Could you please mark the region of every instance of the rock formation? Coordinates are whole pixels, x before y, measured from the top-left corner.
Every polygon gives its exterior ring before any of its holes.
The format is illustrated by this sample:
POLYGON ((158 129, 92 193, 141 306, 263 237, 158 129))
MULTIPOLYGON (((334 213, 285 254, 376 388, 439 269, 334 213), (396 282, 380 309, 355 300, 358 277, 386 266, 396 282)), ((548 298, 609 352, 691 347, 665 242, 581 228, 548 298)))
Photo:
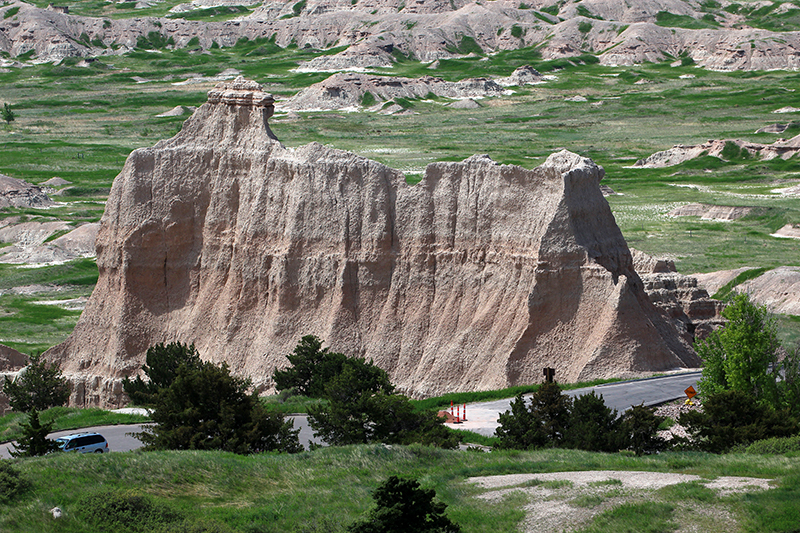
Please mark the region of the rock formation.
MULTIPOLYGON (((318 57, 303 68, 314 70, 350 70, 392 65, 396 53, 422 61, 461 56, 475 48, 462 45, 467 37, 485 53, 537 46, 545 59, 573 58, 585 53, 596 54, 605 65, 633 65, 685 56, 701 67, 724 71, 791 69, 800 68, 800 32, 780 32, 751 28, 745 15, 730 13, 719 4, 714 13, 707 13, 712 4, 675 0, 624 1, 620 0, 579 0, 575 2, 548 0, 527 3, 516 0, 475 1, 457 0, 362 0, 355 2, 344 0, 279 0, 263 2, 250 16, 226 22, 204 22, 172 18, 143 17, 120 19, 83 17, 35 7, 24 2, 13 2, 0 8, 0 49, 15 58, 34 49, 38 61, 58 61, 66 57, 88 57, 124 53, 137 46, 137 40, 155 31, 173 39, 176 47, 186 47, 195 36, 203 50, 213 45, 232 46, 241 38, 267 38, 284 48, 293 43, 321 50, 347 46, 342 53, 318 57), (661 12, 700 20, 710 16, 719 27, 692 29, 656 25, 658 17, 661 12), (19 11, 5 16, 12 8, 19 11)), ((193 2, 200 8, 223 0, 193 2)), ((148 7, 152 2, 137 2, 137 6, 148 7)))
POLYGON ((95 253, 95 239, 100 225, 96 223, 87 223, 74 228, 64 221, 37 222, 39 221, 19 222, 17 217, 11 217, 0 222, 0 242, 11 243, 11 246, 0 248, 0 263, 47 264, 59 263, 83 257, 93 257, 95 253))
POLYGON ((7 207, 21 207, 25 208, 38 207, 46 207, 54 204, 44 191, 39 187, 26 182, 25 181, 0 174, 0 208, 7 207))
POLYGON ((450 82, 438 77, 426 76, 417 79, 411 78, 370 75, 358 73, 337 73, 322 81, 302 90, 293 97, 280 103, 278 107, 282 110, 306 111, 313 110, 334 110, 360 107, 366 94, 372 94, 371 103, 376 101, 380 104, 396 98, 424 98, 431 94, 440 97, 457 99, 462 98, 479 98, 489 96, 499 96, 506 93, 505 89, 493 81, 485 78, 471 78, 454 82, 450 82))
POLYGON ((723 323, 721 312, 724 306, 723 302, 710 298, 707 290, 700 286, 696 277, 678 274, 673 261, 655 258, 637 250, 633 250, 634 267, 644 283, 644 289, 651 301, 655 305, 670 317, 687 342, 704 338, 712 331, 723 323))
POLYGON ((677 217, 696 216, 703 220, 707 220, 728 221, 737 220, 746 216, 752 212, 753 208, 744 206, 722 206, 697 203, 691 203, 677 207, 669 212, 667 216, 677 217))
POLYGON ((148 346, 165 341, 193 342, 205 359, 227 362, 234 372, 250 376, 261 390, 271 390, 271 371, 287 364, 286 358, 302 335, 317 334, 335 350, 375 360, 403 392, 419 397, 452 391, 489 389, 540 381, 543 366, 555 367, 559 381, 634 375, 699 364, 697 358, 670 320, 649 301, 627 246, 598 185, 604 171, 591 161, 566 151, 551 155, 543 165, 533 170, 499 164, 480 154, 460 163, 430 163, 420 184, 408 186, 402 173, 371 160, 314 143, 290 150, 276 140, 267 123, 273 100, 255 84, 241 79, 218 85, 175 137, 132 152, 112 188, 97 239, 99 281, 71 337, 46 353, 74 383, 73 405, 115 404, 121 402, 120 378, 138 373, 148 346))
POLYGON ((642 168, 662 168, 676 165, 695 158, 707 155, 725 159, 726 149, 730 150, 732 144, 735 148, 735 154, 745 154, 749 157, 755 157, 766 160, 774 159, 779 157, 784 160, 794 157, 800 150, 800 134, 788 140, 780 139, 771 144, 754 143, 735 139, 727 140, 713 140, 697 145, 677 145, 670 149, 652 154, 646 158, 639 160, 632 166, 642 168))

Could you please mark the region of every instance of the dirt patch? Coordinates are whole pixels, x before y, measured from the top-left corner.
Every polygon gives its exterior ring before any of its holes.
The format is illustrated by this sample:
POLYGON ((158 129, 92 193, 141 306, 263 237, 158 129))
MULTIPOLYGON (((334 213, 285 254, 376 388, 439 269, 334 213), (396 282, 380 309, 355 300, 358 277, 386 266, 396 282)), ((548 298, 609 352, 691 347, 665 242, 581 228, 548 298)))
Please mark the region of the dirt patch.
MULTIPOLYGON (((522 525, 522 531, 529 532, 550 531, 572 531, 587 524, 595 516, 625 502, 654 500, 659 498, 655 491, 664 487, 685 483, 699 483, 716 492, 718 496, 769 489, 772 479, 733 477, 719 477, 713 480, 705 479, 697 475, 656 472, 628 471, 605 471, 556 472, 474 477, 467 480, 488 491, 478 497, 491 501, 501 499, 514 492, 521 492, 528 496, 530 503, 525 507, 526 517, 522 525)), ((735 519, 722 503, 715 505, 703 505, 701 509, 692 502, 682 502, 676 505, 676 514, 695 517, 699 523, 719 518, 728 525, 735 525, 735 519)), ((695 530, 691 524, 685 524, 690 532, 695 530)))

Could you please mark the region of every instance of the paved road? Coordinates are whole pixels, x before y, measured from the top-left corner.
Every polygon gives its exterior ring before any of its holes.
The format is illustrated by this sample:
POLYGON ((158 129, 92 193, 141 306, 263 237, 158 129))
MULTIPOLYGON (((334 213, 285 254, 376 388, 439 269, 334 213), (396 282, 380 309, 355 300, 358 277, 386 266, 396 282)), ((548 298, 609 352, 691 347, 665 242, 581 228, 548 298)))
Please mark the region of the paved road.
MULTIPOLYGON (((684 397, 684 390, 691 385, 695 386, 701 374, 699 371, 662 377, 615 383, 580 389, 565 392, 571 396, 587 394, 593 390, 597 394, 602 396, 607 406, 622 411, 634 405, 654 405, 684 397)), ((467 405, 467 421, 460 424, 449 424, 452 428, 474 431, 491 437, 498 426, 497 419, 500 414, 510 409, 511 398, 467 405)), ((52 433, 51 438, 83 431, 99 432, 107 438, 111 452, 130 451, 141 447, 141 442, 129 434, 142 431, 143 425, 118 425, 97 427, 81 430, 71 430, 52 433)), ((310 442, 321 443, 319 439, 315 438, 305 415, 293 416, 295 428, 300 428, 299 441, 307 448, 310 442)), ((0 457, 9 458, 10 444, 1 444, 0 449, 0 457)))
MULTIPOLYGON (((647 406, 659 404, 680 398, 685 397, 684 390, 690 386, 696 387, 697 381, 701 375, 700 371, 655 378, 614 383, 580 389, 565 391, 568 395, 575 397, 595 391, 596 395, 602 395, 606 405, 621 412, 635 405, 643 403, 647 406)), ((467 404, 467 421, 460 424, 447 424, 452 428, 469 430, 488 436, 493 436, 495 430, 498 426, 497 420, 499 415, 510 409, 511 398, 496 401, 467 404)))
MULTIPOLYGON (((52 433, 48 436, 52 439, 65 435, 81 432, 96 432, 102 434, 106 439, 112 452, 132 451, 141 447, 143 443, 129 434, 143 431, 144 425, 113 425, 111 426, 101 426, 77 430, 66 430, 52 433)), ((293 416, 295 428, 300 428, 299 440, 307 449, 310 442, 321 443, 319 439, 314 438, 313 431, 309 426, 306 415, 293 416)), ((0 458, 10 458, 11 443, 0 444, 0 458)))

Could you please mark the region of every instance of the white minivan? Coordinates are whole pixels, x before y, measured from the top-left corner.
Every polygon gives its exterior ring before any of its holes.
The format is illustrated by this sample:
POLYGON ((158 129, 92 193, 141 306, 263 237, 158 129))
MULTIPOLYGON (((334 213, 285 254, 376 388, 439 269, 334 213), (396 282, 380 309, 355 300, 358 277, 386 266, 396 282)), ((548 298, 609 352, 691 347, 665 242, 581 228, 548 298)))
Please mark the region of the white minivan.
POLYGON ((104 437, 97 433, 77 433, 55 439, 59 449, 66 452, 91 453, 105 453, 110 451, 108 443, 104 437))

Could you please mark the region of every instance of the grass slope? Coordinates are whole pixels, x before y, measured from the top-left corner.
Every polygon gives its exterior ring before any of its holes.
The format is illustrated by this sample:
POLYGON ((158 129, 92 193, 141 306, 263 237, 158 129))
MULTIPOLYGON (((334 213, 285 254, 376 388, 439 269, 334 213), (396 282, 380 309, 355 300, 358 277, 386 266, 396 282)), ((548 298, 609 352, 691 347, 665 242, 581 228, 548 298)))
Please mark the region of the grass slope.
MULTIPOLYGON (((97 531, 85 506, 87 495, 117 493, 148 496, 156 504, 197 521, 214 521, 238 532, 339 532, 372 506, 371 492, 390 475, 418 478, 425 488, 435 488, 438 499, 448 505, 447 514, 467 532, 519 532, 530 497, 521 491, 496 492, 492 499, 477 497, 488 492, 464 481, 471 476, 582 470, 637 470, 696 474, 708 479, 730 475, 775 478, 779 488, 747 495, 715 496, 699 485, 658 491, 649 496, 620 492, 619 496, 633 500, 594 517, 586 531, 645 531, 650 524, 659 524, 659 531, 676 531, 679 521, 684 528, 702 525, 705 531, 724 531, 707 516, 732 516, 742 532, 787 532, 798 516, 796 502, 800 496, 800 457, 739 455, 717 456, 695 453, 668 453, 644 458, 562 450, 480 453, 449 451, 421 447, 379 446, 328 448, 291 456, 271 454, 246 457, 214 452, 154 452, 114 453, 102 456, 61 454, 16 462, 19 469, 32 484, 31 489, 9 505, 0 503, 0 530, 10 533, 21 531, 97 531), (47 512, 56 505, 65 512, 57 522, 47 512)), ((146 515, 132 527, 116 524, 115 532, 147 530, 146 515)), ((601 502, 587 498, 575 500, 574 507, 590 507, 601 502)), ((550 483, 546 486, 557 493, 570 488, 567 483, 550 483)))

